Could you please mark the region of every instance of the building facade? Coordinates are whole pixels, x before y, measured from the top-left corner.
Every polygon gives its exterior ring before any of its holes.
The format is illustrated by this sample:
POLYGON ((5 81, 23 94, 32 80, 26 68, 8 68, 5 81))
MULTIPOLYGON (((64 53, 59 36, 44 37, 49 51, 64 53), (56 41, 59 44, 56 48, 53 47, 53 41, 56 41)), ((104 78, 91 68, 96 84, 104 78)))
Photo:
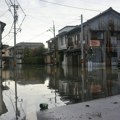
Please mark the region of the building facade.
POLYGON ((4 30, 4 28, 6 25, 6 24, 0 21, 0 67, 1 69, 3 64, 2 59, 2 34, 4 30))
MULTIPOLYGON (((48 51, 45 55, 45 63, 48 64, 60 64, 63 60, 64 54, 63 54, 66 49, 67 51, 67 35, 66 37, 67 32, 75 28, 75 26, 65 26, 65 27, 61 29, 58 31, 58 35, 56 35, 56 37, 51 39, 47 41, 48 45, 48 51)), ((65 63, 66 65, 66 62, 65 63)))
POLYGON ((109 66, 116 65, 117 63, 117 61, 120 57, 120 13, 119 13, 110 7, 110 8, 106 10, 98 15, 85 22, 81 25, 76 26, 72 29, 68 31, 64 32, 61 32, 61 33, 57 35, 57 40, 58 48, 57 48, 59 52, 58 53, 61 59, 60 64, 73 65, 81 65, 82 61, 86 67, 90 61, 91 63, 92 61, 93 65, 102 65, 109 66), (83 60, 81 60, 81 51, 83 51, 83 60), (82 35, 81 26, 83 26, 83 33, 82 35), (83 37, 83 40, 80 38, 83 37))

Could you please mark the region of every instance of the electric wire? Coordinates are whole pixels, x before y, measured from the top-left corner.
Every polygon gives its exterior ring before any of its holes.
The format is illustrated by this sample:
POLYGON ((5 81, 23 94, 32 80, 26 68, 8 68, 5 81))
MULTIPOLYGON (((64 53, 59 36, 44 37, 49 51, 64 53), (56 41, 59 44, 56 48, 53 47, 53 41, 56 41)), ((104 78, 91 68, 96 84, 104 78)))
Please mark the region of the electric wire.
POLYGON ((16 0, 21 10, 24 14, 26 17, 26 14, 21 6, 18 1, 19 0, 16 0))
MULTIPOLYGON (((24 15, 24 16, 20 24, 20 25, 18 25, 18 28, 16 32, 16 35, 18 32, 21 32, 21 27, 23 25, 23 23, 26 17, 26 15, 20 4, 19 4, 18 0, 17 3, 19 6, 24 15)), ((7 2, 7 0, 5 0, 5 1, 9 9, 8 9, 12 15, 12 16, 14 18, 14 14, 12 13, 11 6, 14 6, 11 0, 9 0, 11 5, 9 5, 9 3, 7 2)), ((12 29, 14 24, 14 22, 12 23, 12 25, 9 31, 2 39, 6 38, 8 35, 10 35, 12 29)), ((3 42, 6 42, 6 41, 3 41, 3 42)), ((17 23, 17 24, 19 24, 17 23)), ((11 38, 12 39, 12 38, 11 38)), ((9 40, 10 41, 10 40, 9 40)))
POLYGON ((11 26, 9 31, 2 39, 6 38, 11 32, 12 28, 13 28, 14 22, 13 22, 11 26))
POLYGON ((47 30, 41 33, 42 34, 37 35, 34 37, 28 40, 30 41, 39 37, 49 31, 47 30))
POLYGON ((24 21, 26 17, 25 15, 24 18, 22 20, 21 24, 20 24, 18 29, 16 33, 21 32, 21 26, 22 26, 24 21))
POLYGON ((8 4, 7 0, 5 0, 6 3, 8 7, 10 12, 12 15, 13 18, 14 16, 11 10, 11 6, 9 6, 9 2, 8 4))
MULTIPOLYGON (((40 0, 40 1, 49 3, 59 5, 61 6, 73 8, 86 10, 95 11, 99 11, 97 10, 89 9, 76 7, 67 5, 59 4, 60 3, 49 2, 45 0, 40 0)), ((20 8, 24 15, 24 17, 20 25, 19 26, 18 31, 17 29, 17 33, 20 32, 21 32, 21 27, 25 19, 26 15, 24 11, 18 1, 19 0, 16 0, 20 8)), ((9 5, 6 0, 5 0, 8 6, 11 13, 13 12, 11 10, 9 5)), ((13 5, 12 1, 10 0, 9 0, 12 5, 13 5)), ((2 38, 4 39, 7 35, 2 38)), ((39 36, 42 34, 43 34, 42 32, 39 36)), ((13 15, 14 14, 12 14, 12 15, 13 15)), ((9 36, 9 33, 8 34, 9 36)))
POLYGON ((26 17, 26 14, 21 6, 18 1, 19 0, 16 0, 18 5, 19 5, 20 8, 24 15, 24 16, 21 23, 20 23, 19 27, 17 31, 17 34, 20 30, 21 33, 21 26, 22 26, 24 21, 26 17))
POLYGON ((79 9, 90 11, 98 12, 102 12, 100 10, 90 9, 86 8, 82 8, 73 6, 62 4, 54 2, 50 2, 45 0, 40 0, 40 1, 48 3, 57 5, 70 8, 79 9))
POLYGON ((11 4, 12 6, 13 4, 11 0, 9 0, 11 4))
POLYGON ((6 41, 2 41, 5 43, 6 43, 6 44, 11 42, 11 41, 14 37, 13 35, 10 39, 9 37, 6 41))

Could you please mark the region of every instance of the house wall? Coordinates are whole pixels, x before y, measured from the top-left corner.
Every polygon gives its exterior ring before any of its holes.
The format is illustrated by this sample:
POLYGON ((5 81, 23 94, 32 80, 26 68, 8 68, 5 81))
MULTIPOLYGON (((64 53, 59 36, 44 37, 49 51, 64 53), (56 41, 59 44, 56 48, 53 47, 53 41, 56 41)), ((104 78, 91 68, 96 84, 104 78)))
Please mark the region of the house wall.
POLYGON ((81 43, 80 38, 80 32, 76 31, 77 32, 74 32, 70 34, 68 34, 67 38, 67 42, 68 48, 71 47, 75 48, 79 48, 80 46, 80 41, 81 43), (72 42, 71 44, 69 40, 70 40, 70 37, 72 42))
POLYGON ((68 49, 67 48, 67 40, 66 36, 61 36, 59 37, 58 38, 58 50, 68 49))
POLYGON ((110 13, 103 15, 89 22, 88 20, 88 26, 90 30, 107 30, 105 31, 109 30, 110 24, 113 25, 115 31, 116 31, 120 30, 120 20, 119 22, 120 16, 116 16, 116 14, 114 13, 110 13))
POLYGON ((51 64, 51 57, 52 56, 48 55, 46 57, 46 62, 47 64, 51 64))
MULTIPOLYGON (((120 16, 119 16, 116 14, 112 12, 111 12, 100 16, 99 17, 87 22, 87 23, 84 27, 84 35, 85 43, 89 45, 89 43, 91 39, 91 31, 103 31, 103 38, 104 36, 103 42, 101 39, 100 41, 101 45, 98 47, 91 47, 94 49, 95 53, 93 62, 99 63, 103 62, 101 63, 109 63, 109 65, 115 65, 117 61, 116 61, 118 57, 119 55, 119 53, 118 53, 117 57, 113 57, 112 55, 110 59, 109 56, 105 55, 107 54, 106 48, 109 48, 110 46, 110 45, 107 45, 108 43, 111 44, 111 40, 114 36, 117 40, 117 43, 120 40, 118 40, 116 35, 112 35, 112 31, 113 33, 118 32, 120 31, 120 16), (103 59, 100 61, 98 60, 103 59)), ((116 48, 118 48, 119 50, 118 44, 117 44, 116 43, 116 48)), ((111 47, 112 46, 113 46, 112 44, 111 47)), ((117 51, 119 51, 118 49, 117 51)))
POLYGON ((66 64, 72 66, 70 65, 75 66, 76 66, 80 64, 80 63, 79 59, 80 55, 76 55, 76 53, 71 51, 75 49, 80 49, 80 32, 78 31, 74 31, 76 32, 73 32, 67 35, 67 51, 69 51, 70 49, 71 52, 68 56, 67 53, 63 53, 65 54, 64 57, 65 55, 64 60, 65 62, 66 60, 66 64))
POLYGON ((67 27, 62 28, 64 29, 59 30, 57 45, 58 45, 58 49, 59 51, 63 51, 64 57, 63 64, 72 65, 81 65, 81 59, 81 55, 79 54, 75 55, 77 54, 73 51, 76 49, 80 49, 81 51, 81 44, 83 44, 83 45, 84 61, 82 61, 83 62, 87 62, 91 60, 92 60, 92 62, 96 64, 100 64, 115 65, 117 61, 118 58, 120 58, 120 44, 119 46, 120 40, 120 14, 110 8, 109 9, 102 13, 98 15, 84 23, 83 24, 83 39, 84 43, 82 43, 81 39, 80 38, 81 34, 81 30, 80 26, 76 26, 75 29, 67 27), (93 40, 97 40, 100 44, 101 45, 95 46, 90 46, 90 41, 93 40), (92 47, 93 50, 92 59, 89 59, 89 53, 88 55, 89 49, 92 47), (98 36, 97 39, 95 38, 93 38, 93 32, 96 32, 98 36), (98 34, 98 32, 102 32, 100 33, 102 37, 100 38, 98 34), (68 56, 67 54, 67 50, 69 53, 69 51, 71 52, 68 56), (79 35, 79 39, 78 37, 79 35), (115 55, 116 53, 116 57, 115 55))
POLYGON ((66 54, 64 54, 64 58, 62 64, 63 65, 67 65, 68 63, 67 64, 67 59, 66 54))

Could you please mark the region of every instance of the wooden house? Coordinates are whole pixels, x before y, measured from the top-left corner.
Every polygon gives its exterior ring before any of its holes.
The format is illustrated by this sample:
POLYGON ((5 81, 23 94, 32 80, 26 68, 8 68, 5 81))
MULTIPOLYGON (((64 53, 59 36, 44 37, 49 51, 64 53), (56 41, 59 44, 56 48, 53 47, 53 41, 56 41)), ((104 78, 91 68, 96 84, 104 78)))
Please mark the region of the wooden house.
POLYGON ((80 55, 81 48, 81 44, 83 44, 84 60, 85 66, 90 60, 95 65, 104 65, 109 66, 118 64, 117 63, 117 61, 120 57, 120 13, 114 10, 110 7, 110 8, 96 16, 89 20, 84 23, 83 24, 83 41, 81 41, 81 25, 78 26, 67 33, 68 47, 67 53, 66 51, 65 53, 67 57, 68 55, 68 60, 70 65, 77 65, 81 64, 80 58, 81 54, 80 55))
POLYGON ((81 25, 74 26, 73 28, 66 31, 63 30, 63 31, 56 36, 57 38, 57 43, 56 41, 57 46, 56 50, 58 51, 59 57, 60 58, 62 58, 60 62, 60 64, 73 65, 80 66, 83 61, 85 66, 87 66, 90 61, 94 64, 92 65, 102 65, 109 66, 116 65, 118 60, 120 57, 120 13, 116 11, 110 7, 110 8, 101 13, 85 22, 82 24, 83 28, 83 35, 81 32, 81 25), (83 59, 81 62, 81 51, 83 51, 83 59), (81 37, 82 35, 83 40, 82 42, 81 37))

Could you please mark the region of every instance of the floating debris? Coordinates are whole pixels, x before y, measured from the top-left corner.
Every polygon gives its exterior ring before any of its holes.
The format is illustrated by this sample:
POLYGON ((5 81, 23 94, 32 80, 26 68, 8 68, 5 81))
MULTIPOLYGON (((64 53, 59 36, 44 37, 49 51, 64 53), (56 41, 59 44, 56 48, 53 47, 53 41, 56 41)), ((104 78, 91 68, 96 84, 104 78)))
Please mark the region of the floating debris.
POLYGON ((48 104, 46 103, 42 103, 39 105, 41 110, 49 109, 48 108, 48 104))
POLYGON ((113 104, 118 104, 118 102, 113 102, 113 104))
POLYGON ((86 107, 90 107, 90 105, 86 105, 86 107))

